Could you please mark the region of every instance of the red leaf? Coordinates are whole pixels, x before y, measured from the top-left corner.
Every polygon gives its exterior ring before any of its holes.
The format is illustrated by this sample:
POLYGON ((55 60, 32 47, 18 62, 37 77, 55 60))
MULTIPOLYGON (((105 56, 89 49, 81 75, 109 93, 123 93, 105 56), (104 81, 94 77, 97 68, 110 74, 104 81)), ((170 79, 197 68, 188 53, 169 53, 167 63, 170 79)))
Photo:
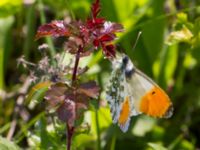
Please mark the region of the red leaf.
POLYGON ((116 38, 116 32, 122 32, 123 30, 123 26, 119 24, 110 22, 104 22, 103 26, 100 28, 91 29, 94 30, 93 34, 95 38, 94 37, 93 44, 95 48, 96 48, 100 46, 102 47, 104 55, 108 58, 116 57, 115 56, 115 46, 112 44, 110 43, 114 43, 113 42, 116 38))
POLYGON ((70 34, 69 30, 64 23, 64 21, 52 21, 51 23, 45 24, 41 26, 40 26, 38 30, 35 38, 38 39, 45 36, 52 36, 56 37, 63 36, 69 36, 70 34))
POLYGON ((100 5, 99 0, 96 0, 92 5, 91 11, 92 9, 92 15, 93 19, 95 19, 99 13, 101 8, 100 9, 100 5))
POLYGON ((115 57, 116 52, 115 51, 115 46, 112 44, 108 44, 110 45, 104 45, 103 48, 104 55, 108 58, 112 58, 115 57))
POLYGON ((67 89, 67 88, 64 84, 60 83, 55 84, 51 85, 49 89, 46 93, 45 98, 47 101, 49 105, 49 107, 52 107, 53 108, 63 103, 65 99, 65 95, 64 94, 67 89))
POLYGON ((66 100, 65 100, 63 104, 57 109, 58 117, 61 121, 66 122, 67 122, 70 127, 73 127, 74 125, 74 123, 76 119, 76 105, 74 101, 68 99, 66 100))
POLYGON ((87 22, 88 29, 89 27, 90 29, 93 28, 103 27, 103 25, 105 21, 105 19, 103 18, 96 18, 94 19, 88 19, 87 22))
POLYGON ((70 87, 66 84, 62 83, 56 83, 50 86, 49 90, 46 93, 45 99, 46 99, 49 104, 50 107, 56 109, 57 114, 59 119, 64 122, 68 124, 70 128, 75 126, 75 121, 79 119, 83 114, 83 111, 88 108, 90 98, 96 98, 99 94, 99 88, 94 81, 89 81, 89 82, 74 86, 75 87, 70 87))
POLYGON ((116 36, 113 34, 108 35, 110 34, 106 34, 100 37, 100 39, 101 42, 106 42, 114 40, 116 36))
POLYGON ((115 39, 115 35, 113 34, 108 35, 110 34, 105 34, 103 35, 102 35, 94 40, 93 43, 94 46, 97 47, 101 44, 99 43, 109 42, 115 39))
POLYGON ((94 46, 97 47, 100 45, 100 42, 98 38, 94 40, 93 43, 94 46))
POLYGON ((89 82, 81 84, 78 90, 78 92, 84 94, 89 97, 93 98, 97 98, 98 97, 100 88, 97 86, 95 81, 89 81, 89 82))

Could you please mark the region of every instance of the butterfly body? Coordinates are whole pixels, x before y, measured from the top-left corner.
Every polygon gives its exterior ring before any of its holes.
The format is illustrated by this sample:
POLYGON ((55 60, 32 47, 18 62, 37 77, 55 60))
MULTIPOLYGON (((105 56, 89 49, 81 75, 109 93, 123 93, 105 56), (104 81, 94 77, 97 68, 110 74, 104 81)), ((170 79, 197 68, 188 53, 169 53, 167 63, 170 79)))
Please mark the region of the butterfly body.
POLYGON ((114 69, 111 76, 110 80, 110 84, 108 87, 106 92, 109 105, 110 106, 113 123, 118 123, 118 124, 123 132, 127 131, 129 126, 131 117, 143 113, 153 117, 170 117, 172 114, 172 104, 169 97, 167 95, 157 84, 144 74, 135 67, 131 61, 127 56, 123 56, 122 58, 114 62, 114 69))

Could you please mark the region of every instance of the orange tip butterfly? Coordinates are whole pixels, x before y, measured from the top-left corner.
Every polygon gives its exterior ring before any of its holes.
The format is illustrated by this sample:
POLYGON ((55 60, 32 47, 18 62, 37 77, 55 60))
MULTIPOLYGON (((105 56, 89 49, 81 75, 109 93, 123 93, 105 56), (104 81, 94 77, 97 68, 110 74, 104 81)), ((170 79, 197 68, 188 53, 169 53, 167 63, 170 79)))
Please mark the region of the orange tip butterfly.
POLYGON ((173 113, 173 109, 171 101, 167 94, 153 81, 143 73, 136 68, 131 61, 128 56, 124 56, 119 59, 114 60, 113 65, 114 69, 111 75, 109 87, 108 85, 106 93, 106 98, 110 107, 113 123, 117 123, 120 127, 123 132, 127 132, 130 122, 131 116, 135 116, 139 114, 143 113, 150 116, 160 118, 167 118, 171 117, 173 113))

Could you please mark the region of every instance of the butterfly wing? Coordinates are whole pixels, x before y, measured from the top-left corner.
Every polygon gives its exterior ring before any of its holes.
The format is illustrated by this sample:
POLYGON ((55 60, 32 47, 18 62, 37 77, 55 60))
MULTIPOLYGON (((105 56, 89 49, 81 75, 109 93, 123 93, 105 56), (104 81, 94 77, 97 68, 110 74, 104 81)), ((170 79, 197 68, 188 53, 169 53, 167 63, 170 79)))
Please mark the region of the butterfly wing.
POLYGON ((120 69, 115 69, 117 70, 113 70, 113 71, 110 78, 108 88, 107 86, 106 95, 106 100, 107 100, 110 107, 110 109, 112 117, 113 123, 117 123, 118 117, 119 119, 120 109, 120 104, 123 102, 124 88, 122 83, 125 81, 125 75, 123 74, 122 73, 120 69))
MULTIPOLYGON (((143 113, 153 117, 163 117, 167 118, 171 116, 173 111, 173 109, 171 101, 167 94, 153 81, 139 70, 135 68, 132 69, 134 69, 132 75, 128 77, 127 78, 127 83, 130 85, 128 85, 131 90, 131 95, 133 102, 134 107, 138 113, 143 113)), ((134 113, 136 112, 132 112, 132 116, 134 113)))
MULTIPOLYGON (((130 117, 132 116, 132 112, 134 112, 135 108, 134 110, 133 100, 131 100, 131 92, 127 83, 125 73, 121 68, 115 69, 112 73, 110 80, 110 84, 107 89, 106 94, 107 94, 106 98, 110 107, 113 123, 118 123, 118 124, 123 132, 126 132, 128 129, 130 122, 130 117)), ((135 115, 139 114, 136 111, 135 110, 135 115)))
POLYGON ((137 69, 135 68, 133 64, 127 56, 125 56, 118 62, 119 66, 114 69, 111 75, 110 82, 106 92, 107 96, 106 97, 110 106, 113 123, 118 123, 118 124, 123 132, 127 132, 130 122, 130 117, 143 113, 153 117, 171 117, 173 110, 172 104, 169 98, 165 92, 154 82, 148 77, 137 69))

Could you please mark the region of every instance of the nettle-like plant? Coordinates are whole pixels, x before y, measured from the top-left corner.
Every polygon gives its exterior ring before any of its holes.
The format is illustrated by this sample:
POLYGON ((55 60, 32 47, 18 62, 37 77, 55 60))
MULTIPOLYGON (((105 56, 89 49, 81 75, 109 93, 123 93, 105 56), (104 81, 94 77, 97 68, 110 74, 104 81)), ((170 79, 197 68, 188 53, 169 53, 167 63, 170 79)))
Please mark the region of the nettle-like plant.
POLYGON ((91 11, 91 16, 85 21, 72 21, 69 23, 65 23, 65 21, 59 21, 57 20, 50 23, 45 24, 39 27, 36 35, 36 39, 38 39, 46 36, 59 37, 66 37, 64 53, 69 53, 74 55, 74 62, 69 63, 64 65, 58 62, 62 59, 60 54, 56 55, 53 59, 54 63, 52 65, 52 61, 49 57, 45 56, 37 65, 33 65, 36 69, 32 74, 33 78, 41 80, 38 84, 34 86, 34 89, 38 89, 42 87, 49 87, 45 94, 45 98, 47 102, 48 108, 52 108, 57 111, 58 118, 62 121, 66 123, 67 137, 67 149, 70 149, 72 137, 75 131, 76 127, 76 121, 79 120, 85 110, 88 108, 89 100, 98 98, 100 89, 95 81, 89 81, 85 83, 81 83, 80 76, 83 76, 87 69, 79 67, 79 60, 84 57, 91 55, 93 52, 101 50, 106 58, 110 60, 115 57, 116 51, 116 47, 114 43, 113 43, 116 38, 116 32, 123 32, 123 25, 107 21, 103 18, 97 18, 100 11, 100 5, 99 0, 97 0, 92 4, 91 11), (71 77, 70 80, 66 77, 71 77))

